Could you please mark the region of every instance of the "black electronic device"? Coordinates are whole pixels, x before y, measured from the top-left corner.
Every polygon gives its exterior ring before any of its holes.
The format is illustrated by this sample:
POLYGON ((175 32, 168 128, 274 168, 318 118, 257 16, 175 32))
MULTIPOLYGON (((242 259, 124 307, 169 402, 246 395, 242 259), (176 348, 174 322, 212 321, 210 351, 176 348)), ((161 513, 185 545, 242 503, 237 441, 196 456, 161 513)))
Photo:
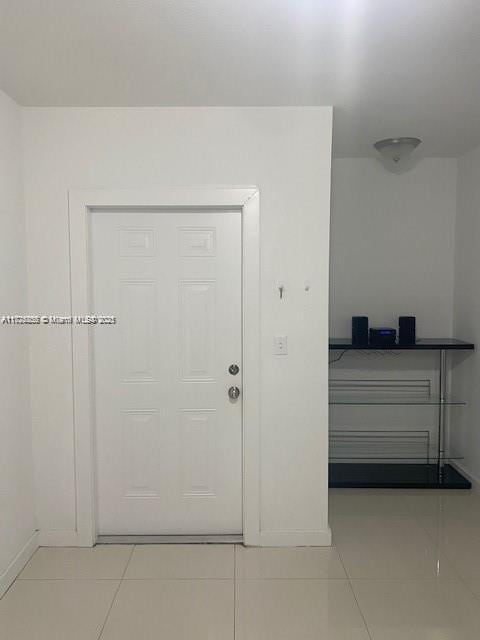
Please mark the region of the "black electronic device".
POLYGON ((369 340, 370 346, 376 346, 384 348, 390 346, 395 346, 396 342, 396 329, 392 328, 384 327, 378 328, 371 328, 369 331, 369 340))
POLYGON ((416 318, 412 316, 400 316, 399 319, 399 345, 414 345, 416 342, 416 318))
POLYGON ((352 319, 352 345, 360 347, 364 347, 368 346, 368 317, 362 316, 353 316, 352 319))

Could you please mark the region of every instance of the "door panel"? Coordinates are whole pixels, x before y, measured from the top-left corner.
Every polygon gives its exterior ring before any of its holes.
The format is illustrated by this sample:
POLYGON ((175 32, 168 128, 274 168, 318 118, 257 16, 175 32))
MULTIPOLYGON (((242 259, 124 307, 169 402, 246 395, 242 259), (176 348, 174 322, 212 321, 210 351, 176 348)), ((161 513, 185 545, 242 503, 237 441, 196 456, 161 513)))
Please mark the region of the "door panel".
POLYGON ((94 313, 117 315, 117 325, 95 326, 93 341, 95 372, 96 460, 99 534, 201 534, 242 533, 242 463, 241 400, 231 401, 226 393, 232 384, 241 387, 241 217, 239 212, 123 212, 92 212, 91 217, 91 244, 92 292, 94 313), (240 365, 238 376, 229 375, 228 366, 233 363, 240 365))
POLYGON ((180 284, 180 290, 179 294, 180 304, 179 320, 180 328, 180 352, 181 378, 184 382, 191 381, 207 381, 211 382, 215 380, 215 318, 216 308, 215 281, 188 281, 182 280, 180 284))

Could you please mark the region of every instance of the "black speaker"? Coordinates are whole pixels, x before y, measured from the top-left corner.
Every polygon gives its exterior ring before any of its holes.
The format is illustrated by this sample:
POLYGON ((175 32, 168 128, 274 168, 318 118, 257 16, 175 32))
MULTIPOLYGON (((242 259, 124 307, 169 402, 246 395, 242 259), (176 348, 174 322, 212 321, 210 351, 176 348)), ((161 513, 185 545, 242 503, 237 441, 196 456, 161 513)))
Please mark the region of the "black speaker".
POLYGON ((416 340, 416 318, 412 316, 400 316, 399 319, 399 345, 411 345, 415 344, 416 340))
POLYGON ((368 317, 362 316, 353 316, 352 319, 352 346, 364 347, 368 346, 368 317))

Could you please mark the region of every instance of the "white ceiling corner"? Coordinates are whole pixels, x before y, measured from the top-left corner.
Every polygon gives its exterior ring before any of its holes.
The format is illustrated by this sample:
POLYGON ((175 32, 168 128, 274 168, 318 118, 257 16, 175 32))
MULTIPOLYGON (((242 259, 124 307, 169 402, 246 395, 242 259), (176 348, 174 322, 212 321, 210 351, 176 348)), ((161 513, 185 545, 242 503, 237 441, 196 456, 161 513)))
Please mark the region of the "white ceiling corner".
POLYGON ((334 105, 334 147, 336 156, 373 156, 372 142, 383 137, 416 135, 424 140, 420 153, 432 156, 457 156, 480 143, 480 1, 471 0, 80 0, 0 0, 0 88, 24 105, 55 106, 252 105, 334 105))

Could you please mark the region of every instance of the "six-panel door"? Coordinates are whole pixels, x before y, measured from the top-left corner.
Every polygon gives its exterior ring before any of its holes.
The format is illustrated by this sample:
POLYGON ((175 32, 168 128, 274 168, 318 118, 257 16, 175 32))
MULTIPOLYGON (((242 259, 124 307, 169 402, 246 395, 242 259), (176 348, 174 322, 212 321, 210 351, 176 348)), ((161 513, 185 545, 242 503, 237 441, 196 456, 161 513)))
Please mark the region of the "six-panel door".
POLYGON ((242 399, 232 400, 227 393, 230 386, 237 386, 242 392, 241 333, 241 214, 237 211, 207 212, 95 212, 91 212, 91 278, 94 313, 116 315, 117 323, 93 328, 95 380, 95 435, 98 534, 205 534, 242 533, 242 399), (228 371, 231 364, 239 365, 239 373, 234 376, 228 371))

